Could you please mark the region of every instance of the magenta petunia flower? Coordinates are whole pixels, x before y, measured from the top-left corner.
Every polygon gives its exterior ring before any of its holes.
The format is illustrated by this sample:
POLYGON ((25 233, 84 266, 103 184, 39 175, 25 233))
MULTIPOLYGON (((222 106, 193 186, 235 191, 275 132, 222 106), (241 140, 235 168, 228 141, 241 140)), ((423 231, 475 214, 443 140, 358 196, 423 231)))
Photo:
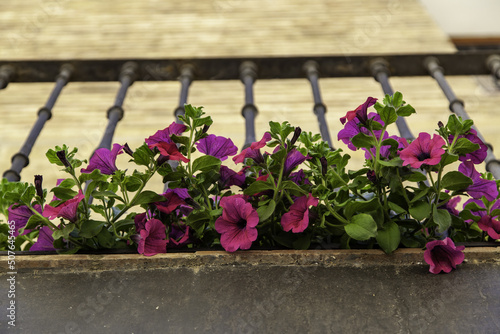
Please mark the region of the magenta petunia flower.
POLYGON ((236 154, 238 150, 232 141, 233 140, 223 137, 212 134, 200 140, 196 145, 198 150, 203 153, 209 155, 213 156, 223 161, 227 159, 228 157, 236 154))
POLYGON ((116 166, 116 161, 117 155, 123 153, 123 146, 115 143, 111 151, 106 148, 101 148, 96 150, 90 159, 89 164, 87 168, 82 168, 80 173, 90 173, 97 168, 102 174, 111 175, 118 169, 116 166))
POLYGON ((481 173, 477 172, 472 161, 468 160, 461 163, 459 166, 458 170, 468 177, 472 179, 473 184, 468 187, 466 191, 469 195, 475 199, 481 199, 482 196, 485 196, 488 201, 492 201, 498 197, 498 189, 495 180, 486 180, 481 177, 481 173))
POLYGON ((174 122, 166 128, 162 130, 158 130, 155 134, 145 139, 145 141, 149 147, 151 149, 152 149, 154 144, 157 144, 163 142, 168 143, 172 143, 172 141, 170 137, 173 133, 175 135, 179 135, 181 134, 185 131, 186 127, 186 125, 174 122))
POLYGON ((270 133, 266 132, 260 141, 252 143, 249 147, 245 149, 239 154, 233 157, 233 161, 236 163, 240 163, 244 161, 244 159, 249 158, 253 159, 257 163, 261 163, 265 161, 260 151, 260 148, 264 147, 268 141, 270 141, 272 137, 271 137, 270 133))
POLYGON ((144 229, 139 232, 140 238, 138 245, 138 253, 142 254, 146 256, 151 256, 155 255, 159 253, 166 253, 166 248, 167 244, 166 235, 165 225, 158 219, 152 218, 146 222, 144 229))
POLYGON ((438 274, 442 271, 448 273, 458 265, 462 263, 465 257, 462 251, 466 248, 464 246, 460 246, 456 247, 452 240, 448 236, 443 240, 438 240, 432 241, 427 243, 425 252, 424 253, 424 258, 426 262, 430 265, 429 271, 434 274, 438 274))
MULTIPOLYGON (((487 147, 481 139, 477 135, 477 131, 471 128, 466 135, 460 135, 459 138, 464 137, 470 141, 475 144, 479 144, 480 148, 475 151, 459 157, 459 161, 464 161, 471 160, 474 164, 478 164, 482 163, 485 159, 487 155, 487 147)), ((454 136, 450 135, 448 139, 449 143, 453 142, 454 136)))
POLYGON ((296 167, 298 166, 310 157, 306 156, 305 156, 299 151, 294 148, 287 154, 287 155, 284 166, 284 174, 287 175, 296 167))
POLYGON ((290 180, 295 183, 298 184, 304 184, 311 185, 311 183, 305 174, 302 168, 299 170, 290 174, 289 179, 290 180))
POLYGON ((347 121, 351 121, 356 118, 362 123, 365 125, 368 119, 367 114, 367 109, 375 104, 377 100, 376 98, 368 97, 366 101, 355 109, 356 110, 348 111, 345 117, 340 118, 341 124, 345 124, 347 119, 347 121))
POLYGON ((79 203, 85 198, 81 190, 80 190, 77 196, 61 204, 56 207, 53 207, 49 205, 45 205, 42 215, 47 218, 51 220, 57 217, 64 218, 74 223, 78 219, 77 212, 79 203))
POLYGON ((40 229, 37 241, 30 247, 29 251, 54 251, 56 250, 53 245, 54 240, 52 236, 53 232, 48 226, 44 226, 40 229))
MULTIPOLYGON (((160 195, 165 197, 167 201, 155 202, 155 204, 158 210, 166 214, 169 214, 175 210, 181 205, 186 205, 185 199, 186 197, 183 198, 182 195, 183 193, 176 189, 169 189, 164 193, 160 195)), ((189 196, 186 191, 187 198, 189 196)))
MULTIPOLYGON (((19 236, 19 229, 24 228, 26 225, 30 217, 35 214, 25 205, 22 205, 15 208, 14 209, 12 204, 8 209, 8 221, 14 221, 15 231, 14 229, 13 236, 19 236)), ((32 207, 41 214, 42 212, 41 205, 37 204, 32 207)), ((25 230, 22 235, 28 234, 32 230, 25 230)))
POLYGON ((284 214, 281 219, 281 223, 283 230, 287 232, 291 230, 294 233, 299 233, 304 231, 308 227, 309 223, 309 208, 312 206, 317 206, 319 201, 310 194, 306 195, 308 196, 303 196, 297 199, 290 207, 290 211, 284 214))
POLYGON ((403 161, 403 166, 409 165, 414 168, 420 168, 423 164, 430 165, 437 165, 441 160, 441 156, 446 152, 442 147, 446 144, 443 138, 436 134, 434 134, 431 140, 430 134, 422 132, 423 133, 419 133, 418 137, 408 145, 408 147, 400 151, 400 156, 403 161))
POLYGON ((151 145, 151 147, 157 147, 163 157, 167 160, 173 160, 182 161, 186 163, 189 162, 189 158, 184 157, 178 149, 176 144, 172 142, 172 143, 171 143, 162 142, 151 145))
POLYGON ((478 227, 489 235, 489 237, 495 240, 496 240, 500 239, 500 221, 497 219, 495 219, 489 215, 484 215, 478 222, 478 227))
POLYGON ((259 218, 257 213, 250 203, 240 196, 231 196, 227 197, 223 197, 220 201, 220 205, 223 209, 222 216, 217 219, 215 223, 215 230, 222 235, 220 241, 223 248, 229 252, 233 252, 239 249, 249 249, 254 241, 257 239, 258 233, 256 227, 259 222, 259 218))
POLYGON ((167 244, 168 247, 175 248, 181 247, 191 242, 191 233, 190 227, 184 224, 178 225, 173 224, 171 227, 167 244))
POLYGON ((234 185, 241 187, 244 185, 246 177, 244 173, 238 173, 231 169, 225 166, 221 166, 219 171, 220 177, 219 182, 222 188, 225 189, 230 187, 234 185))

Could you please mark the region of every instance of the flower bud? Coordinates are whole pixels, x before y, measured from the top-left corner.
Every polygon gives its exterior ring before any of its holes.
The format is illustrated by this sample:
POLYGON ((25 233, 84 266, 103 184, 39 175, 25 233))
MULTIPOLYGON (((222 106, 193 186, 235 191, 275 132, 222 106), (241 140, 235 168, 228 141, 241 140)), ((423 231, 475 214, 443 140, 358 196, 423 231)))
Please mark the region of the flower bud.
POLYGON ((36 191, 36 194, 41 198, 43 197, 43 193, 42 184, 43 179, 42 175, 35 175, 34 178, 34 183, 36 191))
POLYGON ((124 152, 131 156, 132 158, 133 156, 133 152, 128 145, 128 143, 125 143, 123 146, 123 148, 124 152))
POLYGON ((327 160, 325 157, 321 157, 320 160, 322 168, 322 175, 325 176, 327 172, 328 165, 327 160))
POLYGON ((59 159, 63 164, 66 167, 72 168, 70 167, 72 167, 66 156, 66 152, 63 150, 59 151, 57 151, 56 154, 59 159))
POLYGON ((191 198, 189 197, 188 197, 184 199, 184 202, 188 205, 192 207, 196 210, 196 209, 200 209, 201 208, 199 204, 191 198))
POLYGON ((438 123, 438 127, 441 128, 445 127, 444 126, 444 125, 440 120, 438 123))
POLYGON ((302 131, 300 127, 296 127, 294 131, 294 134, 291 141, 291 145, 294 145, 297 140, 299 137, 302 131))
POLYGON ((374 170, 369 170, 367 173, 367 178, 373 183, 377 183, 377 179, 376 174, 374 170))
POLYGON ((204 134, 207 133, 210 127, 210 125, 207 125, 205 124, 202 130, 203 135, 204 134))

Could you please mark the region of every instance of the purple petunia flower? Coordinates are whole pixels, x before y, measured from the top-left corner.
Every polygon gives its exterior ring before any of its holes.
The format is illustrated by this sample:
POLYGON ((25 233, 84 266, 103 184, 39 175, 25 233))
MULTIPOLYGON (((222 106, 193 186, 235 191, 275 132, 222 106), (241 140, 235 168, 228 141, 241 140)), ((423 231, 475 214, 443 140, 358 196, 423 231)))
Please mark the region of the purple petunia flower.
POLYGON ((258 233, 256 227, 259 222, 259 218, 255 209, 242 196, 234 195, 235 196, 223 197, 220 201, 220 205, 223 209, 222 216, 217 219, 215 223, 215 228, 217 232, 221 234, 220 242, 223 248, 229 252, 233 252, 239 249, 249 249, 253 243, 257 238, 258 233))
POLYGON ((311 193, 306 196, 303 196, 297 199, 290 207, 290 211, 284 214, 281 219, 281 223, 283 230, 287 232, 291 230, 294 233, 299 233, 304 231, 308 227, 309 221, 309 206, 318 206, 318 199, 313 197, 311 193))
MULTIPOLYGON (((26 225, 30 217, 35 214, 25 205, 22 205, 15 208, 14 209, 12 204, 8 209, 8 220, 14 222, 15 229, 13 235, 17 237, 19 234, 19 229, 24 228, 26 225)), ((37 204, 32 207, 41 214, 42 212, 41 205, 37 204)), ((22 235, 28 234, 32 230, 25 230, 22 235)))
POLYGON ((56 207, 53 207, 49 205, 45 205, 43 212, 43 216, 51 220, 57 217, 64 218, 74 223, 78 219, 77 212, 79 203, 85 198, 81 190, 80 190, 77 196, 61 204, 56 207))
POLYGON ((499 196, 498 189, 495 180, 486 180, 481 178, 481 173, 477 172, 472 161, 468 160, 461 163, 459 166, 458 170, 468 177, 472 179, 473 184, 468 187, 466 191, 470 196, 476 199, 481 199, 482 196, 485 196, 488 201, 492 201, 499 196))
POLYGON ((54 251, 56 250, 53 245, 54 240, 52 236, 53 232, 48 226, 44 226, 40 229, 37 241, 30 247, 29 251, 54 251))
POLYGON ((152 218, 145 223, 144 229, 139 232, 140 238, 138 245, 138 253, 142 254, 146 256, 151 256, 155 255, 159 253, 166 253, 166 248, 167 244, 166 235, 165 225, 158 219, 152 218))
POLYGON ((269 132, 266 132, 260 141, 252 143, 251 146, 245 149, 239 154, 233 157, 233 161, 236 163, 240 163, 244 161, 244 159, 249 158, 253 159, 257 163, 261 163, 265 161, 260 151, 260 148, 264 147, 268 141, 272 138, 269 132))
POLYGON ((425 252, 424 253, 424 259, 430 266, 429 271, 434 274, 438 274, 442 271, 448 273, 458 265, 462 263, 465 257, 463 251, 466 246, 460 246, 456 247, 452 240, 448 236, 443 240, 435 240, 427 243, 425 252))
MULTIPOLYGON (((471 160, 474 164, 478 164, 482 163, 485 159, 487 155, 487 147, 481 139, 477 135, 477 131, 471 128, 466 135, 460 135, 459 138, 463 137, 469 140, 475 144, 479 144, 480 148, 474 152, 468 153, 463 156, 459 156, 459 161, 464 161, 471 160)), ((448 139, 449 143, 452 143, 454 136, 450 135, 448 139)))
POLYGON ((311 183, 307 177, 302 169, 301 169, 296 172, 290 174, 289 179, 290 180, 296 184, 304 184, 311 185, 311 183))
POLYGON ((111 151, 106 148, 101 148, 96 150, 90 159, 89 164, 87 168, 82 168, 80 173, 90 173, 97 168, 102 174, 111 175, 118 169, 116 166, 116 161, 117 155, 123 153, 123 146, 115 143, 111 151))
MULTIPOLYGON (((360 133, 363 133, 370 136, 372 135, 368 129, 364 127, 358 118, 355 118, 345 124, 344 129, 340 130, 338 134, 338 139, 348 146, 348 148, 354 151, 358 149, 351 141, 353 137, 360 133)), ((367 118, 372 120, 372 121, 380 123, 382 126, 385 124, 377 113, 370 113, 367 118)), ((377 138, 380 138, 381 130, 375 130, 374 133, 377 138)))
POLYGON ((421 132, 415 140, 410 143, 408 147, 400 151, 400 156, 403 161, 403 166, 409 165, 414 168, 420 168, 423 164, 430 165, 436 165, 440 163, 441 157, 445 152, 445 151, 442 147, 446 144, 443 138, 436 134, 434 134, 432 140, 429 133, 421 132))
POLYGON ((301 152, 293 148, 287 155, 284 166, 284 174, 287 175, 296 167, 305 161, 308 157, 304 156, 301 152))
POLYGON ((208 155, 213 156, 223 161, 227 159, 228 157, 236 154, 238 150, 232 141, 233 140, 223 137, 212 134, 200 140, 196 145, 198 150, 203 153, 208 155))
POLYGON ((345 117, 340 118, 341 124, 345 124, 347 119, 347 121, 351 121, 356 118, 362 123, 365 125, 368 119, 367 114, 367 109, 375 104, 377 100, 376 98, 368 97, 366 101, 355 109, 356 110, 348 111, 345 117))
POLYGON ((168 143, 172 143, 172 141, 170 137, 173 133, 175 135, 179 135, 181 134, 185 131, 186 127, 186 125, 174 122, 166 128, 162 130, 158 130, 155 134, 145 139, 145 141, 149 147, 151 149, 152 149, 154 144, 157 144, 163 142, 168 143))
POLYGON ((176 248, 181 247, 191 242, 191 231, 188 225, 182 224, 178 225, 172 224, 171 229, 167 243, 167 246, 172 248, 176 248))
POLYGON ((166 214, 169 214, 175 210, 181 205, 186 205, 185 199, 190 196, 187 193, 187 189, 185 193, 186 197, 183 197, 185 189, 181 188, 184 190, 173 189, 169 189, 164 193, 160 195, 165 197, 167 201, 155 202, 155 204, 158 210, 166 214))
POLYGON ((221 166, 219 171, 220 177, 219 182, 221 186, 222 189, 226 189, 234 185, 241 187, 244 185, 246 177, 244 173, 238 173, 231 169, 225 166, 221 166))

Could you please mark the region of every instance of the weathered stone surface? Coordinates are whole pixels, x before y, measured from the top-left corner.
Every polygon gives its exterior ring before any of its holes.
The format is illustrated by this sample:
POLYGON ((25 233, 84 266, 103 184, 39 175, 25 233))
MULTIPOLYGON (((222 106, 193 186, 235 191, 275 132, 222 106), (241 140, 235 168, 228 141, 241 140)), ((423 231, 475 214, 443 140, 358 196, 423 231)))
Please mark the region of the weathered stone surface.
MULTIPOLYGON (((376 250, 267 251, 250 251, 231 254, 220 252, 175 253, 148 257, 132 254, 125 255, 17 256, 16 293, 17 316, 15 329, 22 333, 323 333, 500 333, 500 248, 468 248, 466 255, 467 262, 448 275, 434 275, 429 273, 420 250, 400 250, 389 257, 376 250)), ((7 298, 1 297, 2 330, 6 328, 5 315, 7 298)), ((4 271, 0 281, 1 292, 8 288, 4 271)), ((1 263, 6 263, 6 257, 0 257, 1 263)))

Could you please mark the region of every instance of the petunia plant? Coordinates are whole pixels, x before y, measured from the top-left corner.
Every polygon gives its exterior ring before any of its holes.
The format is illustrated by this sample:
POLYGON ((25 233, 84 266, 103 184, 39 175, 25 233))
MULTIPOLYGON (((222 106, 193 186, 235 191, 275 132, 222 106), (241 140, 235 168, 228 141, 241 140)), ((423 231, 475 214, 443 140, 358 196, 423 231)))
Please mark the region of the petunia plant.
MULTIPOLYGON (((272 122, 260 140, 239 151, 231 139, 209 133, 212 120, 202 109, 186 105, 182 123, 173 123, 145 139, 143 145, 133 150, 126 144, 114 144, 111 150, 104 148, 97 149, 88 162, 77 158, 77 150, 63 146, 47 152, 48 161, 61 167, 66 174, 49 192, 42 187, 42 176, 36 176, 34 184, 1 182, 0 187, 0 206, 7 219, 15 222, 16 249, 33 250, 55 250, 66 253, 112 249, 136 249, 139 253, 149 256, 175 249, 222 248, 231 253, 237 250, 285 248, 303 249, 327 247, 356 248, 379 248, 389 254, 400 247, 426 248, 424 257, 432 273, 449 272, 464 260, 463 247, 454 243, 500 240, 500 216, 498 184, 489 173, 481 174, 474 167, 485 160, 487 148, 472 127, 472 122, 451 114, 446 124, 439 122, 435 134, 422 132, 412 141, 388 132, 398 119, 416 113, 399 92, 380 101, 372 97, 340 119, 341 128, 337 137, 351 150, 364 152, 365 162, 362 168, 349 169, 349 156, 340 149, 334 150, 316 134, 304 132, 286 122, 272 122), (163 192, 152 191, 147 187, 154 175, 161 175, 163 192)), ((7 249, 8 224, 1 224, 0 247, 7 249)))

